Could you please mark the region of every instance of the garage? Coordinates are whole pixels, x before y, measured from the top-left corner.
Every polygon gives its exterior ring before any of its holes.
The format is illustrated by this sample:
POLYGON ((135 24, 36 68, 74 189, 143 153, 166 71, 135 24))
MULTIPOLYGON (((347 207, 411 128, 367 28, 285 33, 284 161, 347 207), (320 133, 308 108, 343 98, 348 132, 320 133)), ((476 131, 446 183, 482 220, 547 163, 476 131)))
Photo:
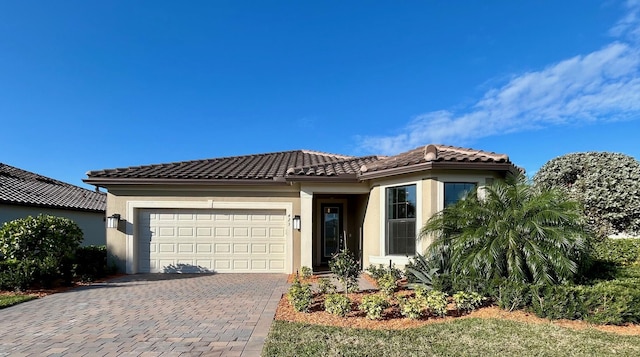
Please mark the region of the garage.
POLYGON ((285 273, 287 264, 286 210, 264 209, 266 210, 250 209, 138 209, 137 242, 138 272, 163 273, 192 273, 196 272, 237 273, 244 272, 285 273))

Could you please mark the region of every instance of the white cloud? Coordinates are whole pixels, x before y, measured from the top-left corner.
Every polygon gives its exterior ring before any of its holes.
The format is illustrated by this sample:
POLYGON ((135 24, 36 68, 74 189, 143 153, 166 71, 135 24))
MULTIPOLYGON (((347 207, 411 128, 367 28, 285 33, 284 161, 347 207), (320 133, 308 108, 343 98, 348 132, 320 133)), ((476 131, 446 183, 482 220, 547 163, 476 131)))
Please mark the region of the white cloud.
MULTIPOLYGON (((384 154, 393 154, 429 143, 439 143, 456 144, 468 142, 478 138, 563 124, 588 121, 619 120, 640 114, 640 48, 632 41, 624 42, 617 41, 586 55, 577 56, 551 65, 539 71, 526 73, 514 77, 501 87, 490 90, 472 106, 460 113, 444 110, 425 113, 414 118, 396 136, 372 137, 362 138, 360 143, 363 150, 384 154)), ((627 1, 628 14, 611 29, 611 33, 619 37, 640 39, 640 0, 627 1)))

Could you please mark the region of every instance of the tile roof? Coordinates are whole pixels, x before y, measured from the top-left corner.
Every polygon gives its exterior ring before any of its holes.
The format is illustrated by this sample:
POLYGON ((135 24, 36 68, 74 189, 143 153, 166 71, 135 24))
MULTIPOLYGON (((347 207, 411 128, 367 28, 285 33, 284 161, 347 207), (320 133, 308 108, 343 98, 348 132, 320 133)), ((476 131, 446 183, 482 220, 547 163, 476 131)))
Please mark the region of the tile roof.
POLYGON ((210 159, 121 168, 87 172, 88 178, 156 179, 193 179, 216 180, 273 180, 286 175, 288 169, 294 167, 319 166, 351 159, 354 157, 302 150, 210 159))
POLYGON ((409 171, 416 165, 416 170, 421 165, 440 162, 447 163, 489 163, 498 164, 508 167, 514 167, 505 155, 471 149, 440 145, 427 145, 392 157, 376 156, 357 157, 302 150, 240 156, 189 161, 111 169, 89 171, 85 182, 97 185, 112 183, 156 183, 160 182, 185 183, 201 182, 214 183, 247 183, 295 181, 309 179, 325 180, 329 179, 358 181, 360 179, 397 174, 398 169, 409 171))
POLYGON ((105 211, 106 207, 106 194, 89 190, 47 177, 27 171, 8 165, 0 163, 0 203, 9 203, 66 209, 96 211, 105 211))
POLYGON ((377 161, 363 168, 363 172, 370 172, 379 171, 421 164, 437 162, 481 163, 510 163, 508 155, 466 148, 442 145, 427 145, 393 156, 377 161))

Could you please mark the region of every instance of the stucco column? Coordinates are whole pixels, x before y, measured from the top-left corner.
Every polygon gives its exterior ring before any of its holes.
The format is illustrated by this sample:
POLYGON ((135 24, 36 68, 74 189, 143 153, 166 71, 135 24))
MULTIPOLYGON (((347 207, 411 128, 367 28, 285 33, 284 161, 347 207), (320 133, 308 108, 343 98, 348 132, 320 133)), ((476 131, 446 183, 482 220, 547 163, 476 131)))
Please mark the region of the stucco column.
POLYGON ((313 267, 313 244, 312 240, 313 236, 312 231, 313 233, 313 192, 308 192, 302 189, 301 188, 300 194, 301 216, 301 230, 300 235, 301 239, 300 246, 300 261, 302 266, 313 267))

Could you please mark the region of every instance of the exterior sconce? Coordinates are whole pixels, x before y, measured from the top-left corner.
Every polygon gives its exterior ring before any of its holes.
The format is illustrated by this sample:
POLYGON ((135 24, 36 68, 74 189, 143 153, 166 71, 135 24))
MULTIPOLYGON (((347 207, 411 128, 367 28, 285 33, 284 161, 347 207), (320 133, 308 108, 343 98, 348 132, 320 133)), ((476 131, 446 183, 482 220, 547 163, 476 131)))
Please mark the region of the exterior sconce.
POLYGON ((297 215, 293 217, 292 225, 293 223, 293 228, 299 231, 300 231, 301 227, 301 217, 298 215, 297 215))
POLYGON ((117 230, 120 221, 121 215, 119 214, 114 214, 108 217, 107 218, 107 228, 116 228, 117 230))

